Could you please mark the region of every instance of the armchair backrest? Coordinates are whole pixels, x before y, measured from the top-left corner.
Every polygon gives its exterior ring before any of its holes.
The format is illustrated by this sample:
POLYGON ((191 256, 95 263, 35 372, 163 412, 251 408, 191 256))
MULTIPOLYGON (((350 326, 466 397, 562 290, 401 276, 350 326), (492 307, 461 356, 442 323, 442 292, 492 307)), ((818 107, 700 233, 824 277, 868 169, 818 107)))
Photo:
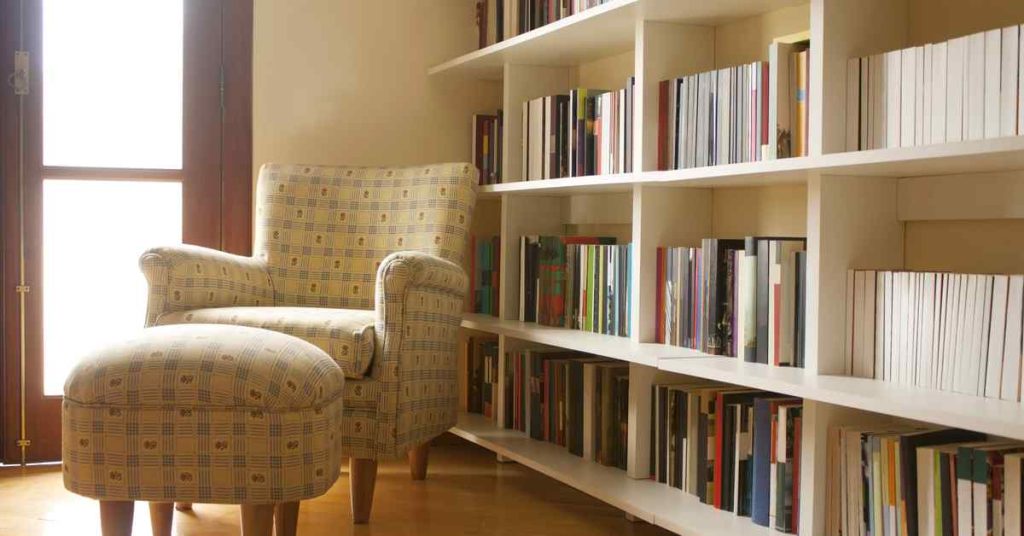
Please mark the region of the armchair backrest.
POLYGON ((414 167, 391 168, 266 164, 260 170, 256 191, 256 216, 254 254, 266 261, 275 290, 275 304, 358 309, 373 309, 376 271, 381 261, 390 253, 411 250, 433 254, 456 263, 461 263, 467 246, 472 211, 476 200, 477 182, 475 166, 463 163, 447 163, 414 167))

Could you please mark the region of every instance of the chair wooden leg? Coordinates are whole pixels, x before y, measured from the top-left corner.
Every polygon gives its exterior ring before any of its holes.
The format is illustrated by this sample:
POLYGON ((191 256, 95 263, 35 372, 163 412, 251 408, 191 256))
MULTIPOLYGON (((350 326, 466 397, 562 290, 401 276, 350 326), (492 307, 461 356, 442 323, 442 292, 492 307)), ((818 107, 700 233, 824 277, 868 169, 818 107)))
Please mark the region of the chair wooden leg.
POLYGON ((296 536, 300 502, 294 501, 295 502, 280 503, 275 506, 275 536, 296 536))
POLYGON ((273 532, 275 504, 241 504, 241 514, 242 536, 272 536, 273 532))
POLYGON ((102 536, 131 536, 132 528, 134 509, 134 501, 100 501, 100 507, 101 529, 102 536))
POLYGON ((351 503, 353 522, 357 524, 363 524, 368 522, 372 508, 373 498, 378 465, 376 460, 351 458, 349 471, 351 503))
POLYGON ((408 459, 412 480, 417 481, 425 480, 427 472, 429 451, 429 443, 424 443, 411 449, 408 453, 408 459))
POLYGON ((193 507, 192 503, 186 502, 176 502, 175 505, 175 509, 182 512, 191 511, 193 507))
POLYGON ((151 524, 153 536, 172 536, 172 531, 174 505, 170 502, 150 502, 149 507, 151 524))

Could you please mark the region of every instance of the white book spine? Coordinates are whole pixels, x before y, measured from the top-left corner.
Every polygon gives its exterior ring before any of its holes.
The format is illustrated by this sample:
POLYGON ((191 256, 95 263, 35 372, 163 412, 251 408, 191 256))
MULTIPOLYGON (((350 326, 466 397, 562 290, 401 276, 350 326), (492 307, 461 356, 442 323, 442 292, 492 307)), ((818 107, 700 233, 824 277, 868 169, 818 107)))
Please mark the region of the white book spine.
POLYGON ((1018 35, 1020 39, 1018 42, 1019 55, 1018 64, 1018 125, 1017 129, 1018 135, 1024 135, 1024 102, 1020 102, 1024 99, 1024 24, 1019 27, 1018 35))
POLYGON ((900 70, 900 102, 899 106, 900 112, 900 147, 909 147, 915 145, 916 107, 916 74, 917 70, 916 59, 916 47, 900 50, 901 63, 900 70))
POLYGON ((901 127, 902 109, 901 105, 902 61, 902 51, 898 50, 885 53, 886 109, 886 146, 892 148, 901 146, 901 127))
POLYGON ((984 32, 985 41, 984 84, 984 138, 989 139, 999 137, 1001 128, 1000 110, 1001 106, 1001 97, 1000 93, 1002 58, 1001 30, 997 29, 984 32))
POLYGON ((947 43, 939 43, 932 46, 931 85, 931 128, 930 143, 942 143, 946 142, 947 118, 947 82, 948 78, 947 71, 947 43))
POLYGON ((965 139, 963 126, 965 114, 964 92, 965 86, 965 64, 967 56, 967 37, 951 38, 947 43, 947 79, 946 88, 947 98, 946 121, 946 142, 958 142, 965 139))
POLYGON ((985 134, 985 67, 986 63, 985 54, 985 33, 978 33, 968 36, 968 41, 965 111, 965 140, 979 140, 984 138, 985 134))
POLYGON ((857 360, 859 351, 857 327, 861 321, 861 310, 859 306, 860 292, 856 284, 858 272, 850 268, 847 272, 846 293, 846 335, 845 354, 844 375, 856 377, 860 376, 857 360))
POLYGON ((1024 276, 1018 275, 1009 276, 1003 354, 1004 358, 1003 377, 1001 391, 1001 399, 1015 402, 1020 400, 1020 385, 1022 341, 1022 307, 1024 307, 1024 276))
POLYGON ((914 138, 914 145, 923 145, 925 134, 925 105, 926 101, 925 92, 927 79, 925 75, 925 70, 926 64, 924 47, 915 47, 915 76, 914 115, 915 119, 914 138))
POLYGON ((918 533, 923 536, 927 535, 934 536, 936 532, 934 510, 935 498, 934 487, 934 451, 928 447, 918 447, 916 452, 917 482, 917 491, 918 533))
POLYGON ((1002 50, 1001 57, 1000 106, 999 116, 1000 128, 999 135, 1004 136, 1013 136, 1018 134, 1017 125, 1018 103, 1019 92, 1018 81, 1020 77, 1019 70, 1020 52, 1019 48, 1020 26, 1010 26, 1002 30, 1001 43, 1002 50))
POLYGON ((887 144, 886 135, 887 128, 886 109, 886 72, 886 56, 882 53, 870 57, 871 114, 870 119, 871 128, 870 149, 886 148, 887 144))

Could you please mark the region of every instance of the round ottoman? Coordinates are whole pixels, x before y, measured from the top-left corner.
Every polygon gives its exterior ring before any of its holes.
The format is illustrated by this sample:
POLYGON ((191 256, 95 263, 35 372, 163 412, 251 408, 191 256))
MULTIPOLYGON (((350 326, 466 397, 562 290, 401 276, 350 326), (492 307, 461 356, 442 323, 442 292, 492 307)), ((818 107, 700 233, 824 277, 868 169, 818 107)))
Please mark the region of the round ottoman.
POLYGON ((173 502, 242 504, 243 534, 271 534, 276 505, 278 534, 294 534, 299 501, 324 494, 340 475, 343 371, 324 351, 298 338, 266 330, 241 326, 189 324, 147 328, 119 343, 96 350, 80 362, 66 380, 63 407, 63 479, 68 491, 100 500, 103 535, 130 534, 134 500, 150 501, 154 534, 170 534, 173 502))

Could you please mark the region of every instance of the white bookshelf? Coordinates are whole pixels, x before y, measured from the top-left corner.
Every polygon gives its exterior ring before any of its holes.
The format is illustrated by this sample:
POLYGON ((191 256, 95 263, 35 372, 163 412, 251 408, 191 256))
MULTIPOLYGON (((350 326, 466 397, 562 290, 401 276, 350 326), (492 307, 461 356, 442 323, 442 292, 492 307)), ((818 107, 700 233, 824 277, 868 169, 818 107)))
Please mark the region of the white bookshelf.
POLYGON ((531 440, 479 416, 463 414, 454 433, 588 493, 635 516, 683 535, 768 534, 764 529, 707 506, 676 490, 648 481, 650 384, 683 374, 805 398, 805 424, 802 438, 800 535, 822 534, 824 525, 824 438, 829 425, 881 418, 907 419, 969 429, 1024 441, 1024 405, 843 376, 846 274, 850 268, 1024 272, 1024 136, 845 153, 845 84, 847 59, 1023 22, 1024 4, 1016 0, 986 0, 984 10, 965 0, 613 0, 607 4, 487 48, 450 59, 430 70, 431 76, 502 81, 505 127, 503 184, 483 186, 474 224, 477 236, 501 235, 500 318, 467 314, 464 331, 497 334, 500 352, 534 346, 564 348, 630 362, 629 470, 624 472, 581 460, 559 447, 531 440), (807 237, 806 369, 779 369, 654 343, 654 265, 658 246, 698 246, 701 238, 735 238, 750 235, 795 235, 807 237), (811 35, 810 156, 798 158, 669 171, 656 171, 657 85, 662 79, 764 59, 771 39, 807 30, 811 35), (633 244, 632 337, 623 338, 518 322, 519 237, 526 234, 607 234, 633 244), (522 182, 520 109, 523 101, 580 87, 621 88, 630 75, 637 79, 634 173, 522 182))
POLYGON ((479 415, 463 413, 452 430, 454 434, 559 481, 563 482, 646 522, 658 525, 686 536, 765 536, 775 533, 728 512, 715 510, 701 503, 697 498, 670 487, 649 480, 633 479, 621 470, 586 461, 567 452, 564 448, 550 443, 533 440, 521 432, 499 428, 489 419, 479 415))

